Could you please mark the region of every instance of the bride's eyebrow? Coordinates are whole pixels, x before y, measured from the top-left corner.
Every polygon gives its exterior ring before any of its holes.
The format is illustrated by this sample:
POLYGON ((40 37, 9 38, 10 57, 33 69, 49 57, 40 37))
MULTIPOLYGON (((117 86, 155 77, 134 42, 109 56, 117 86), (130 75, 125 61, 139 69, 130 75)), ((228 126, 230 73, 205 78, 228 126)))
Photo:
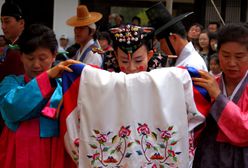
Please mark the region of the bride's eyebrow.
POLYGON ((137 59, 142 59, 144 57, 140 56, 138 56, 133 58, 137 59))
POLYGON ((124 55, 120 56, 120 58, 128 60, 128 56, 127 55, 124 55))

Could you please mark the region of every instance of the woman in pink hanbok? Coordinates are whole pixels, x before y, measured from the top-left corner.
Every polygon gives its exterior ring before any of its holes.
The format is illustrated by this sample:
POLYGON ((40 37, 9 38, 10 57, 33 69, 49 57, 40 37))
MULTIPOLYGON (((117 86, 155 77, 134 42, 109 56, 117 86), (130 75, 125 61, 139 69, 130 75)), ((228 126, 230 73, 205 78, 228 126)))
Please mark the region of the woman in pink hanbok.
POLYGON ((206 127, 202 135, 196 154, 194 167, 198 168, 241 168, 248 167, 248 162, 247 158, 248 152, 248 124, 247 120, 248 116, 248 84, 247 86, 248 78, 247 72, 248 68, 248 26, 244 24, 229 24, 220 29, 218 37, 218 54, 221 68, 223 72, 220 77, 218 77, 216 82, 214 77, 204 71, 200 71, 201 78, 195 78, 193 82, 207 89, 213 101, 209 116, 207 119, 206 127))

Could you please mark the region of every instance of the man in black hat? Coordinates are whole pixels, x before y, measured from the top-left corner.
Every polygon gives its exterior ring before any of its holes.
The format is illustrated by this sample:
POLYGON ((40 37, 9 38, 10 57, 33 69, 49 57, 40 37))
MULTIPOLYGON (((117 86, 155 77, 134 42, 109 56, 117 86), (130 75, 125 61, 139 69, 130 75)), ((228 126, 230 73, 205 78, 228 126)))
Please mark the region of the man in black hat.
POLYGON ((23 74, 24 71, 23 66, 20 60, 20 53, 18 49, 17 42, 19 37, 24 29, 25 23, 23 16, 23 14, 19 6, 18 5, 11 2, 5 2, 2 6, 1 10, 1 14, 2 30, 6 38, 7 39, 12 43, 10 44, 8 49, 3 63, 0 64, 0 81, 6 76, 11 74, 20 75, 18 74, 23 74))
POLYGON ((1 15, 2 29, 5 36, 5 37, 13 43, 15 43, 22 32, 23 31, 25 22, 23 18, 23 14, 22 11, 18 5, 12 2, 5 2, 2 6, 1 11, 1 15))
POLYGON ((147 10, 146 13, 148 17, 152 27, 154 27, 156 31, 155 32, 156 37, 157 37, 160 42, 161 48, 167 55, 171 56, 172 55, 177 57, 170 62, 170 66, 189 66, 193 67, 197 69, 202 69, 207 71, 207 69, 206 65, 204 61, 195 49, 192 44, 192 43, 187 41, 186 29, 185 28, 181 21, 183 19, 189 15, 193 13, 193 12, 188 13, 181 15, 177 17, 172 17, 172 16, 161 2, 159 2, 147 10))
MULTIPOLYGON (((23 65, 20 59, 20 52, 17 45, 16 46, 19 37, 24 29, 25 22, 23 18, 23 14, 19 6, 18 5, 11 2, 6 2, 2 5, 1 12, 1 16, 2 30, 5 36, 12 44, 8 46, 8 48, 5 57, 4 55, 4 60, 0 65, 0 82, 5 76, 13 74, 16 75, 23 74, 24 70, 23 65)), ((0 133, 1 131, 2 125, 1 116, 0 117, 0 133)))

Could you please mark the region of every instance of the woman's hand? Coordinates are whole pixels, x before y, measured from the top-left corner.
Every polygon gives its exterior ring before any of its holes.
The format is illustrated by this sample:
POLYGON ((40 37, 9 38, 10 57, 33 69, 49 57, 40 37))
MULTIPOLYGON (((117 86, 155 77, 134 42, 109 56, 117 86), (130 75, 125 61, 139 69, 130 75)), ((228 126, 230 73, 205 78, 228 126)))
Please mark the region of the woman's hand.
POLYGON ((57 78, 61 76, 62 72, 65 71, 72 72, 72 69, 69 68, 70 65, 75 64, 82 64, 82 62, 70 59, 65 61, 59 63, 59 64, 52 68, 48 70, 47 71, 49 77, 53 79, 53 78, 57 78))
POLYGON ((217 97, 221 92, 217 82, 216 82, 215 78, 208 73, 208 72, 201 70, 199 70, 199 72, 201 76, 201 78, 192 78, 192 81, 193 79, 195 85, 198 85, 206 89, 211 97, 212 98, 216 99, 217 97))

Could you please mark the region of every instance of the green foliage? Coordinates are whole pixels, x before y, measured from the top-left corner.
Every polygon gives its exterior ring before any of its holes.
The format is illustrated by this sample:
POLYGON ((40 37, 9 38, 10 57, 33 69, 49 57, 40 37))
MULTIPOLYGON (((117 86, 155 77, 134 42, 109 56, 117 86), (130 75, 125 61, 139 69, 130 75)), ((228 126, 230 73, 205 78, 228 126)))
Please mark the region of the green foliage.
POLYGON ((114 13, 119 14, 124 16, 124 22, 127 23, 131 23, 132 17, 136 16, 141 18, 141 26, 147 26, 148 22, 148 19, 145 13, 145 10, 146 12, 147 8, 141 8, 125 7, 112 7, 111 9, 111 13, 114 13))

